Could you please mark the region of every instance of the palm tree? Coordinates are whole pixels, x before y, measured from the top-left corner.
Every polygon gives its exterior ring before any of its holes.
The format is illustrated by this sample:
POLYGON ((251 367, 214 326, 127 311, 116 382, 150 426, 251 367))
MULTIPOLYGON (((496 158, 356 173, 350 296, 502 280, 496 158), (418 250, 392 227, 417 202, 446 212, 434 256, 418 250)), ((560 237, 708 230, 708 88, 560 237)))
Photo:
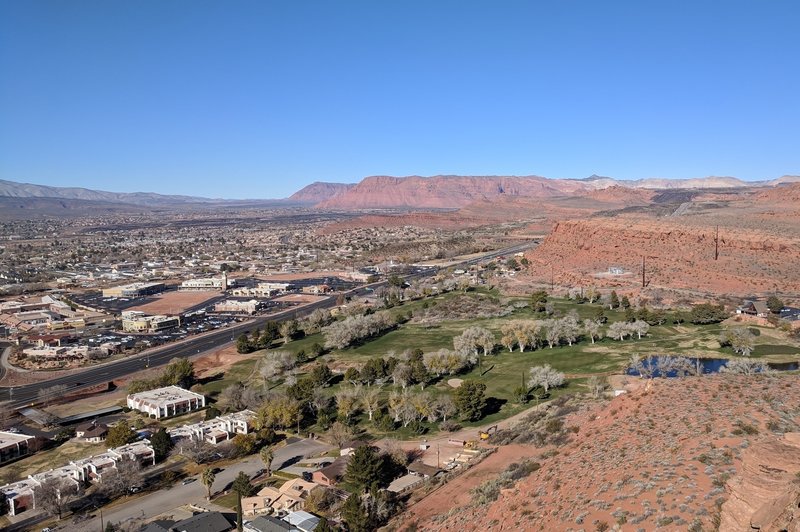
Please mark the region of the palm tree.
POLYGON ((265 446, 260 450, 259 455, 264 465, 267 472, 267 476, 271 476, 271 466, 274 456, 273 449, 269 446, 265 446))
POLYGON ((211 489, 215 480, 215 474, 212 468, 206 468, 201 475, 201 480, 202 484, 206 487, 207 493, 207 500, 211 501, 210 500, 211 496, 211 489))

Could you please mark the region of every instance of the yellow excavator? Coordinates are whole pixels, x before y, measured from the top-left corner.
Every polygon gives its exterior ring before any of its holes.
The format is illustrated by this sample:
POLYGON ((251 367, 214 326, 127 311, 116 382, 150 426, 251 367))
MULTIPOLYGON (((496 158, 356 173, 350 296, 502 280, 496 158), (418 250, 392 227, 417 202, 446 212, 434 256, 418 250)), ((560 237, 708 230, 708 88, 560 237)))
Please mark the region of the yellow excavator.
POLYGON ((492 434, 496 433, 499 426, 495 425, 486 429, 486 431, 479 431, 479 435, 481 440, 488 440, 492 434))

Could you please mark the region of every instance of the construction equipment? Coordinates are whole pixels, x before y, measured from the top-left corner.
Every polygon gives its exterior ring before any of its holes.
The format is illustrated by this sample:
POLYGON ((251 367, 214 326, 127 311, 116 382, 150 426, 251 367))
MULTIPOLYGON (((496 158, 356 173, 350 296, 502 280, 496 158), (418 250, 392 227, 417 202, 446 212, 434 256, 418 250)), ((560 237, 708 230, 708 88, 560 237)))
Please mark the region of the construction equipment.
POLYGON ((478 442, 475 440, 469 440, 464 443, 464 448, 467 449, 476 449, 478 446, 478 442))
POLYGON ((479 431, 479 435, 481 440, 488 440, 492 434, 496 433, 499 426, 495 425, 486 429, 486 431, 479 431))

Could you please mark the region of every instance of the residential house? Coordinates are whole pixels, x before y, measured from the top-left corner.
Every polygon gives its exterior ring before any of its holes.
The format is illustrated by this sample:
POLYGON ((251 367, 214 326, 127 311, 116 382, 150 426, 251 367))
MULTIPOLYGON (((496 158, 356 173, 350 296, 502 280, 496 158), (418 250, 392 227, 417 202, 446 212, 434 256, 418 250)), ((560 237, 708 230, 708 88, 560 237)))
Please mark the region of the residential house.
POLYGON ((330 464, 312 473, 312 478, 315 483, 325 486, 334 486, 340 482, 345 475, 350 458, 350 456, 340 456, 330 464))
POLYGON ((96 421, 92 421, 78 425, 76 429, 76 438, 82 441, 90 443, 99 443, 106 440, 108 432, 108 425, 101 423, 96 423, 96 421))

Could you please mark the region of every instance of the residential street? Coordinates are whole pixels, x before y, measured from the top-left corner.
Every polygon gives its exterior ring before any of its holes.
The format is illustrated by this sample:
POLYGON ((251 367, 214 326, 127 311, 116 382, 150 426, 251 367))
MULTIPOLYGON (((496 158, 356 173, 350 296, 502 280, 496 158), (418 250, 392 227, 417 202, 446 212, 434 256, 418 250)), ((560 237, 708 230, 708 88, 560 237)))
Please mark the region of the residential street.
MULTIPOLYGON (((189 504, 214 509, 214 505, 206 502, 206 489, 199 480, 184 485, 179 482, 171 488, 148 494, 117 505, 103 512, 104 523, 128 523, 135 520, 146 520, 181 506, 189 504)), ((275 450, 273 464, 273 469, 278 469, 283 465, 299 458, 326 452, 334 447, 320 441, 302 439, 275 450)), ((255 455, 227 467, 217 474, 211 493, 221 491, 232 482, 238 473, 243 471, 250 476, 264 467, 258 456, 255 455)), ((101 530, 100 525, 99 512, 94 517, 77 524, 67 522, 57 530, 70 530, 95 532, 101 530)))

